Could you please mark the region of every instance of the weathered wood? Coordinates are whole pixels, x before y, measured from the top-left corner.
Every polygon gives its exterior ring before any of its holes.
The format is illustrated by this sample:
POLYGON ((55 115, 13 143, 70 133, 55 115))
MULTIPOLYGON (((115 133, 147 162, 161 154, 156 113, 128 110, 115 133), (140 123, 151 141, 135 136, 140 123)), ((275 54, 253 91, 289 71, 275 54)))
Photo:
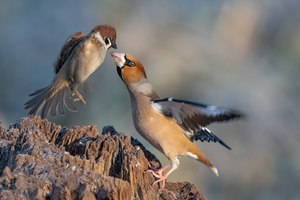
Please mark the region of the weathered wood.
POLYGON ((165 189, 159 189, 158 185, 151 186, 155 180, 153 176, 146 171, 150 165, 157 167, 161 166, 158 159, 146 149, 140 142, 133 138, 122 133, 118 133, 111 127, 104 127, 101 135, 95 126, 79 126, 72 128, 64 128, 58 125, 52 124, 38 117, 32 118, 24 118, 6 130, 0 126, 0 199, 7 199, 125 199, 163 199, 167 200, 176 199, 205 199, 202 193, 193 185, 189 183, 166 183, 165 189))

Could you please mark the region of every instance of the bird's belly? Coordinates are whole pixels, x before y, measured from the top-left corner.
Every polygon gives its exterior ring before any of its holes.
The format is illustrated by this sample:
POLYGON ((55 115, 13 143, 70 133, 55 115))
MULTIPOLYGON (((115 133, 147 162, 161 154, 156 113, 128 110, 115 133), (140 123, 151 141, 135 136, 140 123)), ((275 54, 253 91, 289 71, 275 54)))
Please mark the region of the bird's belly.
POLYGON ((148 141, 146 142, 148 142, 154 147, 161 152, 164 153, 163 149, 160 144, 159 139, 158 137, 152 137, 151 133, 152 135, 152 133, 146 130, 140 129, 140 131, 137 127, 137 130, 144 139, 148 141))
POLYGON ((149 116, 148 115, 147 119, 141 120, 140 123, 136 123, 135 125, 138 132, 152 145, 161 152, 165 154, 169 154, 168 150, 165 149, 173 149, 169 147, 171 146, 175 147, 178 146, 178 143, 185 142, 187 139, 183 134, 181 130, 176 123, 171 120, 163 118, 163 119, 158 118, 149 116))

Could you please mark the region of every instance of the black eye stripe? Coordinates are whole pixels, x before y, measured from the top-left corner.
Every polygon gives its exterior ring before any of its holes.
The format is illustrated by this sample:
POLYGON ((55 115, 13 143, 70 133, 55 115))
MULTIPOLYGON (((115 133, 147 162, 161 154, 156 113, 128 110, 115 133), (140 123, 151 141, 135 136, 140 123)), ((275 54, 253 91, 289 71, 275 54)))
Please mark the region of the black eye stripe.
POLYGON ((109 38, 105 38, 105 44, 108 45, 109 43, 109 38))

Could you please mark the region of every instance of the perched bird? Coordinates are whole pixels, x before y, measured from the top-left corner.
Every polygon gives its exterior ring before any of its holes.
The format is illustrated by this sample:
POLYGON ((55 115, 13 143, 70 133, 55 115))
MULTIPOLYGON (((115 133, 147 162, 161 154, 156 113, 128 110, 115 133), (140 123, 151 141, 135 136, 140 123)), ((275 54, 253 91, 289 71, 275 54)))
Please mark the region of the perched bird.
POLYGON ((25 109, 30 109, 29 115, 36 115, 41 109, 41 117, 45 118, 50 111, 51 116, 56 116, 57 113, 64 114, 64 107, 66 107, 73 112, 77 110, 73 102, 68 95, 68 89, 70 89, 75 101, 79 101, 84 104, 86 104, 86 102, 82 96, 78 91, 78 87, 83 84, 90 75, 103 63, 106 53, 109 48, 117 48, 116 41, 116 32, 115 28, 109 25, 98 25, 89 34, 85 36, 82 32, 78 32, 73 35, 67 40, 62 48, 60 53, 54 66, 55 70, 56 76, 50 85, 44 88, 40 89, 29 95, 34 97, 25 103, 25 109))
POLYGON ((229 109, 216 106, 210 105, 172 98, 166 98, 160 99, 150 83, 149 83, 142 63, 132 56, 124 53, 110 53, 117 67, 117 71, 120 77, 128 89, 131 101, 133 120, 136 129, 147 141, 164 154, 172 163, 158 170, 149 170, 157 179, 153 184, 163 181, 163 187, 166 178, 179 166, 178 156, 188 156, 198 160, 207 166, 218 176, 218 170, 197 147, 193 142, 199 140, 202 142, 212 142, 219 143, 228 149, 232 149, 205 126, 213 122, 220 122, 242 117, 240 112, 229 109), (163 170, 170 169, 167 173, 163 174, 163 170))

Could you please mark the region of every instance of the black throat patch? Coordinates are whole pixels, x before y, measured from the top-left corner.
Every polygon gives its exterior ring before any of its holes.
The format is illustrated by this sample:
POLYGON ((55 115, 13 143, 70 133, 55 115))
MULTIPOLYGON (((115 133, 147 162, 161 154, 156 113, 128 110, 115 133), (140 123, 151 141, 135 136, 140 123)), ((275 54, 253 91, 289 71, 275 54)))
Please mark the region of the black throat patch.
POLYGON ((121 68, 117 66, 117 72, 119 76, 122 80, 124 83, 124 80, 122 76, 122 68, 124 67, 121 68))

